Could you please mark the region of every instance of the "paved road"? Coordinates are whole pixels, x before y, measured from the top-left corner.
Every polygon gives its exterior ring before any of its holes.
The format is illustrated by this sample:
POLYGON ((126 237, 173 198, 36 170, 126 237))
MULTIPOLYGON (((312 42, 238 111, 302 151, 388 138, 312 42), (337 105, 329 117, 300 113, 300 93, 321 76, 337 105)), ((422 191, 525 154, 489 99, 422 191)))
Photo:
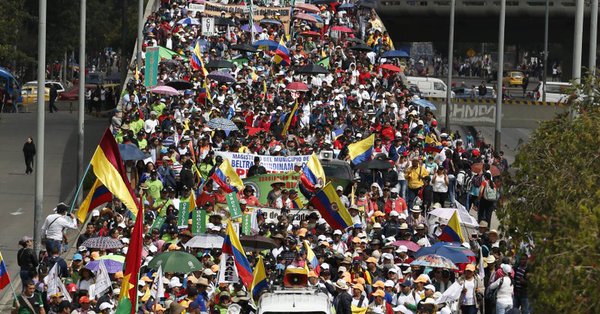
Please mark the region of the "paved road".
MULTIPOLYGON (((0 198, 2 206, 0 206, 0 229, 2 233, 0 240, 0 248, 12 279, 18 274, 18 267, 16 261, 16 252, 19 248, 18 241, 24 235, 33 235, 33 215, 35 180, 35 174, 25 175, 25 168, 22 147, 26 137, 31 136, 36 140, 36 112, 15 114, 1 114, 0 119, 0 151, 2 158, 0 165, 0 198)), ((46 114, 44 201, 44 218, 60 201, 68 201, 71 196, 76 185, 77 159, 77 112, 70 113, 68 109, 69 103, 59 103, 58 107, 62 110, 57 113, 46 114)), ((86 115, 85 142, 84 154, 86 163, 90 159, 108 122, 107 118, 96 118, 86 115)), ((11 289, 4 289, 0 297, 5 293, 11 289)), ((1 312, 7 309, 3 308, 1 312)))

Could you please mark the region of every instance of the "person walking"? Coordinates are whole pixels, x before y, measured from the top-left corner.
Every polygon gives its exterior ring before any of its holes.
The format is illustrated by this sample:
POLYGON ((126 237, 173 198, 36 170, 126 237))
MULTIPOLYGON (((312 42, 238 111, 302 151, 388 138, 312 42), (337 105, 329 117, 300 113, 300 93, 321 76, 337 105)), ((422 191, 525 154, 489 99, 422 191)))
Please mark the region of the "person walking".
POLYGON ((14 303, 14 307, 11 313, 14 314, 45 314, 44 304, 40 293, 36 291, 36 286, 33 281, 29 280, 23 284, 25 288, 24 288, 23 292, 19 295, 14 303))
POLYGON ((54 248, 58 248, 58 252, 60 252, 62 247, 64 235, 63 233, 64 229, 78 229, 77 221, 70 212, 67 216, 68 207, 62 203, 57 206, 55 214, 52 214, 47 217, 42 227, 42 234, 45 235, 46 239, 45 243, 47 251, 49 254, 54 251, 54 248))
POLYGON ((33 171, 33 167, 34 157, 36 153, 36 147, 31 137, 28 137, 23 147, 24 159, 25 157, 26 170, 25 174, 31 174, 33 171))
POLYGON ((39 263, 36 255, 33 249, 33 239, 28 236, 24 236, 19 242, 20 248, 17 254, 17 261, 20 268, 20 276, 23 285, 23 289, 26 289, 25 283, 33 278, 36 273, 37 267, 39 263))
POLYGON ((525 78, 524 76, 522 83, 523 95, 524 98, 526 96, 527 90, 529 83, 529 74, 525 74, 525 78))
POLYGON ((478 222, 485 220, 488 224, 492 224, 491 223, 492 214, 499 196, 497 188, 492 180, 491 172, 485 172, 483 175, 483 181, 482 181, 479 193, 478 222))
POLYGON ((58 112, 58 109, 56 105, 55 104, 57 97, 58 99, 58 93, 57 88, 53 83, 50 88, 49 99, 49 113, 58 112))

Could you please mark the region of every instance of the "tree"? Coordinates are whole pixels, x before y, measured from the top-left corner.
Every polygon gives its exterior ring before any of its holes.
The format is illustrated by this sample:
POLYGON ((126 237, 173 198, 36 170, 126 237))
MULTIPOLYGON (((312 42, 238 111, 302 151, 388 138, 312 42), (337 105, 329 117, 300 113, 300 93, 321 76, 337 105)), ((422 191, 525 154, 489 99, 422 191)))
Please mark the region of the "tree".
POLYGON ((542 124, 534 133, 529 143, 521 147, 514 164, 516 175, 508 179, 510 187, 503 205, 498 215, 508 234, 518 241, 529 238, 535 244, 529 269, 529 293, 536 313, 596 313, 600 307, 600 270, 599 266, 600 254, 600 141, 600 84, 598 78, 588 75, 583 80, 582 84, 575 84, 568 102, 575 114, 566 113, 542 124))

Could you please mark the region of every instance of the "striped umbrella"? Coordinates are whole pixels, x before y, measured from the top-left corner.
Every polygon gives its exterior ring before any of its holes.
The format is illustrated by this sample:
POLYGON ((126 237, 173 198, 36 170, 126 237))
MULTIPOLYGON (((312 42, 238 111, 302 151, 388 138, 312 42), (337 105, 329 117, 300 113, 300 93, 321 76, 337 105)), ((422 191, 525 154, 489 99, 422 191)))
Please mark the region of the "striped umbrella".
POLYGON ((82 245, 88 248, 99 249, 119 249, 123 247, 124 246, 122 242, 116 239, 115 239, 108 237, 93 237, 95 238, 90 238, 83 242, 82 245))

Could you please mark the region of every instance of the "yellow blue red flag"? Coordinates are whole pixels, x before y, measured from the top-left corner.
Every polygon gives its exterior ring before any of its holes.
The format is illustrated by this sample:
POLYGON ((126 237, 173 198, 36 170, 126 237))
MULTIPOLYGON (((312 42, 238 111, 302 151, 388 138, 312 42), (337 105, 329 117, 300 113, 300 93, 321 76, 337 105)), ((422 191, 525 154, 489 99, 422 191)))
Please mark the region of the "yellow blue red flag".
POLYGON ((262 255, 259 255, 259 259, 255 267, 253 274, 253 279, 251 288, 253 300, 257 301, 261 291, 268 288, 268 283, 264 264, 262 255))
MULTIPOLYGON (((237 234, 234 229, 231 220, 227 227, 227 232, 223 244, 222 249, 222 253, 231 256, 233 256, 236 268, 240 279, 246 288, 250 289, 253 283, 254 278, 252 269, 248 260, 245 254, 245 252, 237 234)), ((226 258, 226 256, 221 258, 226 258)))
POLYGON ((244 184, 235 170, 231 165, 228 159, 224 158, 220 166, 217 168, 215 170, 211 177, 219 186, 223 188, 226 193, 237 192, 244 188, 244 184))
POLYGON ((348 145, 348 151, 351 161, 354 165, 358 165, 363 162, 370 160, 373 150, 375 138, 375 134, 372 134, 368 137, 358 142, 348 145))
POLYGON ((329 182, 310 199, 310 203, 318 210, 321 215, 333 230, 345 229, 352 225, 352 218, 345 206, 341 201, 335 190, 331 184, 331 182, 329 182))

